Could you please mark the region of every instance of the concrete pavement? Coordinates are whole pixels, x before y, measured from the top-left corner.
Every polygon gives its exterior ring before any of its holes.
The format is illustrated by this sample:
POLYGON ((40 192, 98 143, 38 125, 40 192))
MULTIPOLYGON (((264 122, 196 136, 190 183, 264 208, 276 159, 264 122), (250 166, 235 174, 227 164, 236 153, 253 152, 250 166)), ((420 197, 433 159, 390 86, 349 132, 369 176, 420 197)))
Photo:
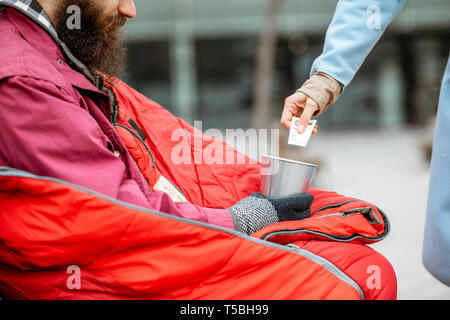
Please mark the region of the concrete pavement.
POLYGON ((290 148, 282 155, 307 161, 312 159, 319 162, 320 167, 313 183, 313 187, 330 190, 372 202, 384 210, 388 216, 391 223, 391 232, 388 238, 372 246, 391 262, 397 274, 399 299, 450 299, 450 289, 431 276, 423 266, 421 260, 428 185, 429 165, 425 160, 421 147, 424 130, 409 129, 388 130, 340 131, 335 132, 319 131, 318 135, 312 137, 307 149, 302 152, 294 148, 290 148))

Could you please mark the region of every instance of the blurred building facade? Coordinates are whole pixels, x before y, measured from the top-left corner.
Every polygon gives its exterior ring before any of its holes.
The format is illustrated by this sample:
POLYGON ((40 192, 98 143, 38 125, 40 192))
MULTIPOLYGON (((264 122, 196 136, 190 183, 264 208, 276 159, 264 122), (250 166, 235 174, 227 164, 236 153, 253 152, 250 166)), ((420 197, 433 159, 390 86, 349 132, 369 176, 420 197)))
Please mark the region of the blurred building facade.
MULTIPOLYGON (((167 0, 163 1, 135 0, 138 16, 127 24, 127 38, 129 49, 128 73, 124 76, 125 80, 137 89, 187 121, 203 120, 203 128, 249 128, 251 124, 251 110, 256 56, 267 0, 167 0)), ((421 124, 435 114, 441 81, 450 50, 450 0, 409 0, 398 17, 391 25, 382 39, 369 56, 358 74, 337 103, 320 118, 320 128, 394 127, 404 124, 421 124)), ((279 19, 279 34, 275 72, 272 78, 272 114, 274 121, 279 121, 285 98, 296 90, 308 78, 312 62, 321 52, 326 29, 333 15, 337 0, 285 0, 279 19)))

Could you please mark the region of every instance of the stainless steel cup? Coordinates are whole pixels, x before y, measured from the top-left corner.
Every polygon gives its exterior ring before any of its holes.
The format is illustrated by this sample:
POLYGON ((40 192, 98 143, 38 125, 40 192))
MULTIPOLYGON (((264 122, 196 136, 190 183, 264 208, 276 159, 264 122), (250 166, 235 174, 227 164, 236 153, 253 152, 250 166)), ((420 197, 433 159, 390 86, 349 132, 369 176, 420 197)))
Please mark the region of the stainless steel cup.
POLYGON ((307 192, 309 189, 317 167, 317 165, 266 155, 261 155, 261 183, 260 192, 267 196, 285 196, 301 192, 307 192))

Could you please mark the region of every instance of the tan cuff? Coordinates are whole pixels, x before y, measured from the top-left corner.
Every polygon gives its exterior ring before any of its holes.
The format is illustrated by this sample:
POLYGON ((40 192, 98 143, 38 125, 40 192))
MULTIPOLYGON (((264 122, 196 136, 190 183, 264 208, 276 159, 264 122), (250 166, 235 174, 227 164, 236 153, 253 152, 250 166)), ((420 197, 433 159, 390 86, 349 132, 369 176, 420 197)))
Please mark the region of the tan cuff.
POLYGON ((342 89, 342 85, 336 80, 332 77, 326 74, 321 72, 317 72, 312 75, 311 78, 306 81, 301 88, 295 92, 301 92, 305 94, 315 101, 318 105, 319 109, 313 116, 315 117, 325 112, 329 106, 337 100, 341 93, 342 89))

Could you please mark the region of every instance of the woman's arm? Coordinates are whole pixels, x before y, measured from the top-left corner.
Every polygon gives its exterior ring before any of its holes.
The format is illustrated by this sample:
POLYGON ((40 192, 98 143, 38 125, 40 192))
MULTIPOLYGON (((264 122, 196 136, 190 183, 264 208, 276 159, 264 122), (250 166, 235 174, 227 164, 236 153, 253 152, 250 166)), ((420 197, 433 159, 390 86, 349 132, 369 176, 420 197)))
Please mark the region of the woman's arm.
POLYGON ((314 61, 311 71, 311 76, 296 93, 286 99, 284 109, 281 120, 281 124, 289 128, 293 116, 300 117, 300 125, 306 128, 312 116, 317 116, 325 112, 327 108, 337 100, 342 91, 352 80, 366 58, 383 34, 390 23, 398 14, 406 0, 339 0, 334 16, 327 30, 322 54, 314 61))

